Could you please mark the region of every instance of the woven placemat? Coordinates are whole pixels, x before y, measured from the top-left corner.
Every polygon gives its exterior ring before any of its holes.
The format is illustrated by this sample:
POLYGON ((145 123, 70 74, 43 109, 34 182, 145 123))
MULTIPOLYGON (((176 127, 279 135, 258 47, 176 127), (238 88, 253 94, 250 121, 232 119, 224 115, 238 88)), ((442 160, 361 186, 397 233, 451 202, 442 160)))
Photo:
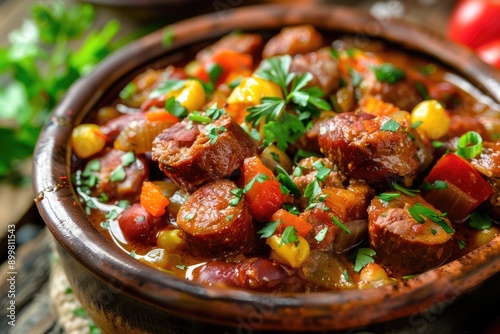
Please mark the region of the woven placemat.
POLYGON ((74 294, 67 277, 62 266, 57 252, 53 249, 53 261, 51 261, 51 271, 49 281, 49 290, 53 305, 58 317, 58 320, 65 333, 70 334, 100 334, 101 330, 96 326, 94 322, 89 316, 75 294, 74 294))

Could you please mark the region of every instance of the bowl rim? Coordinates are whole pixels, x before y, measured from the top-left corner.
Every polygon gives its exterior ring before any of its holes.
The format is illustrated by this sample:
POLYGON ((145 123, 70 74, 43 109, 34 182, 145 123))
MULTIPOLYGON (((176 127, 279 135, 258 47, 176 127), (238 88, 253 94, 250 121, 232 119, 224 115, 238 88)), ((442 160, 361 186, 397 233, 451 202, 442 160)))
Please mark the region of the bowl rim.
POLYGON ((325 310, 337 315, 317 322, 316 328, 342 329, 400 318, 439 302, 448 300, 479 285, 483 280, 495 274, 500 266, 500 236, 462 257, 436 269, 430 270, 410 280, 373 289, 284 295, 269 294, 206 286, 167 275, 159 275, 157 270, 137 261, 130 261, 130 256, 119 249, 94 228, 79 205, 75 192, 69 184, 71 155, 69 140, 73 124, 78 124, 113 84, 133 71, 164 56, 174 53, 184 47, 222 36, 234 30, 263 30, 308 23, 325 30, 339 31, 370 38, 376 37, 428 55, 453 68, 486 93, 496 102, 500 102, 500 73, 480 60, 472 51, 446 39, 437 33, 414 23, 397 19, 382 22, 363 10, 335 5, 272 4, 245 7, 198 16, 172 24, 131 43, 103 60, 89 75, 77 81, 52 113, 39 138, 34 152, 33 167, 33 187, 38 209, 48 228, 62 248, 103 282, 115 281, 120 276, 120 291, 162 309, 207 321, 234 325, 242 311, 228 307, 236 302, 246 312, 259 308, 266 309, 273 308, 260 327, 282 329, 286 320, 291 320, 299 314, 310 319, 315 311, 325 314, 325 310), (215 317, 208 306, 215 299, 227 307, 228 315, 215 317), (171 46, 161 46, 166 28, 173 30, 175 36, 171 46), (351 319, 360 310, 366 313, 363 319, 351 319), (147 279, 147 284, 137 285, 137 277, 147 279), (189 300, 198 302, 198 306, 188 305, 189 300), (183 295, 182 302, 178 300, 179 293, 183 295))

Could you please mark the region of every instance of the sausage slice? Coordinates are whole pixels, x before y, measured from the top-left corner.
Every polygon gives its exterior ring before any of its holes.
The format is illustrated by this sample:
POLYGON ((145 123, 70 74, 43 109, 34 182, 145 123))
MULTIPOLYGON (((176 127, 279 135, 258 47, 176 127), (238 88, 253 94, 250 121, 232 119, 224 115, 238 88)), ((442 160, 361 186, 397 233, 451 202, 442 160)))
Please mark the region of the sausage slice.
POLYGON ((152 161, 158 161, 160 168, 164 174, 189 192, 193 192, 201 185, 211 180, 225 177, 240 168, 245 158, 257 155, 257 147, 250 136, 228 115, 225 115, 213 122, 209 129, 207 125, 191 124, 186 121, 181 122, 165 130, 153 140, 152 161), (211 138, 210 128, 223 129, 217 130, 216 141, 211 138))
MULTIPOLYGON (((371 246, 376 252, 377 261, 384 265, 395 274, 405 275, 418 273, 439 266, 451 255, 452 238, 453 234, 445 231, 441 226, 427 218, 424 219, 424 223, 419 223, 408 210, 418 203, 432 210, 437 214, 442 214, 420 196, 411 197, 403 194, 398 198, 386 202, 377 197, 373 199, 368 209, 369 221, 369 238, 371 246)), ((449 220, 444 218, 445 223, 450 226, 449 220)))
POLYGON ((234 182, 224 179, 219 179, 206 184, 193 193, 181 207, 177 216, 177 223, 186 235, 186 244, 191 253, 202 256, 223 257, 231 254, 246 253, 253 249, 256 239, 256 233, 250 212, 243 198, 235 205, 229 204, 234 196, 231 191, 238 187, 234 182))

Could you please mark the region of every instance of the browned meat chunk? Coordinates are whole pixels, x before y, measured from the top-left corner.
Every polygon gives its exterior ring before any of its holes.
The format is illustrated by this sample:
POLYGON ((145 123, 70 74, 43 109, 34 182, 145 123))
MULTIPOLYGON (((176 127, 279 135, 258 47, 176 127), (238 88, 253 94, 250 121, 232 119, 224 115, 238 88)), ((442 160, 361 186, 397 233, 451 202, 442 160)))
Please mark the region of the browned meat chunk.
POLYGON ((194 124, 191 128, 187 121, 180 122, 158 135, 153 142, 152 161, 158 161, 160 169, 171 179, 191 193, 203 184, 211 180, 221 178, 229 175, 241 166, 245 158, 257 155, 257 147, 249 135, 235 122, 227 114, 207 126, 194 124))
POLYGON ((149 172, 148 166, 144 158, 140 156, 136 157, 132 164, 124 166, 122 158, 126 152, 119 150, 112 149, 107 151, 97 159, 99 162, 99 170, 93 172, 97 179, 97 183, 93 192, 94 197, 104 193, 111 199, 135 199, 139 196, 142 186, 143 181, 147 179, 149 172))
POLYGON ((477 171, 486 176, 488 183, 494 188, 494 193, 490 196, 489 201, 490 207, 497 218, 500 217, 500 142, 483 142, 483 148, 481 153, 478 157, 471 159, 471 163, 477 171))
POLYGON ((240 34, 234 33, 225 36, 215 43, 202 50, 197 53, 196 58, 198 61, 202 62, 206 60, 213 53, 220 50, 227 50, 234 51, 240 53, 246 53, 251 55, 256 56, 262 45, 262 36, 255 34, 240 34))
POLYGON ((244 199, 240 200, 237 205, 231 205, 230 201, 235 196, 230 192, 238 187, 230 180, 218 179, 203 186, 193 193, 181 207, 177 215, 177 223, 180 229, 185 232, 187 248, 195 255, 221 257, 231 254, 246 253, 254 248, 256 240, 256 233, 250 212, 244 199))
MULTIPOLYGON (((417 221, 410 212, 418 203, 438 215, 442 214, 420 196, 411 197, 401 193, 401 197, 386 202, 377 197, 373 199, 368 209, 369 219, 369 238, 371 247, 376 251, 376 260, 385 266, 396 275, 405 275, 418 273, 439 266, 451 255, 452 239, 453 233, 449 233, 440 225, 424 215, 419 216, 424 219, 423 224, 417 221)), ((451 225, 447 218, 441 217, 442 224, 451 225)))
POLYGON ((450 127, 447 134, 450 138, 457 137, 461 136, 469 131, 474 131, 480 134, 483 140, 487 141, 490 137, 489 133, 485 127, 478 118, 474 117, 457 115, 452 115, 450 118, 450 127))
POLYGON ((403 110, 410 112, 418 103, 422 101, 422 97, 416 87, 415 83, 408 80, 400 80, 394 83, 382 82, 377 80, 373 74, 370 74, 365 77, 363 87, 363 96, 372 96, 386 102, 390 103, 403 110))
POLYGON ((283 28, 280 33, 271 38, 264 47, 263 53, 263 57, 267 58, 279 55, 283 55, 287 54, 291 55, 304 54, 318 50, 323 44, 323 39, 321 34, 311 25, 300 25, 302 26, 289 27, 283 28))
POLYGON ((294 56, 289 70, 300 75, 309 71, 312 74, 313 78, 307 85, 311 87, 318 86, 326 96, 339 87, 339 76, 337 60, 328 53, 324 51, 320 51, 318 52, 313 52, 302 55, 301 54, 294 56))
POLYGON ((109 143, 113 143, 113 142, 119 134, 126 126, 135 121, 139 121, 144 119, 144 113, 135 113, 133 114, 126 114, 119 117, 113 119, 107 122, 101 128, 102 133, 107 136, 105 137, 109 143))
POLYGON ((262 291, 279 291, 282 287, 288 275, 286 271, 277 263, 268 259, 262 258, 249 258, 237 263, 221 261, 222 260, 211 261, 201 267, 194 270, 193 275, 193 280, 205 284, 218 286, 230 286, 240 288, 262 291))
POLYGON ((374 186, 381 186, 391 180, 401 178, 407 186, 411 185, 417 174, 419 163, 416 156, 417 148, 415 143, 401 125, 388 130, 380 128, 389 121, 396 122, 386 116, 376 116, 365 114, 343 113, 321 124, 318 139, 322 152, 347 175, 353 178, 363 180, 374 186))
POLYGON ((342 233, 337 225, 333 224, 332 220, 328 211, 323 210, 323 207, 317 207, 301 214, 301 217, 307 220, 313 227, 309 234, 305 237, 312 249, 328 250, 332 250, 332 246, 335 238, 338 233, 342 233), (320 233, 324 233, 324 237, 318 241, 315 237, 320 233), (320 232, 325 229, 326 227, 326 232, 320 232))

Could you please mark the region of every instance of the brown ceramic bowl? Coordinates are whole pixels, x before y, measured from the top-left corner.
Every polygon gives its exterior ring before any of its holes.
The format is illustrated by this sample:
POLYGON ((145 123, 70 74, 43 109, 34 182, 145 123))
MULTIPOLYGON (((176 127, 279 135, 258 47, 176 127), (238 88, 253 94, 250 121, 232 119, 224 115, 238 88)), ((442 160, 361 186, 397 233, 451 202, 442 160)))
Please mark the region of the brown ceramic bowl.
POLYGON ((86 310, 105 333, 162 333, 224 332, 253 333, 263 330, 291 331, 296 330, 328 330, 347 329, 403 317, 408 317, 433 305, 449 301, 473 289, 500 270, 500 237, 454 261, 401 283, 378 288, 285 296, 203 286, 164 274, 137 261, 117 248, 94 228, 79 205, 75 191, 68 182, 71 161, 70 136, 73 127, 81 122, 88 112, 109 101, 135 75, 149 66, 182 61, 188 55, 233 30, 262 31, 276 32, 283 26, 310 23, 322 30, 352 34, 361 40, 374 37, 396 44, 410 52, 422 53, 452 68, 495 101, 500 101, 500 75, 473 55, 471 51, 450 42, 437 34, 408 23, 395 20, 379 22, 367 13, 341 7, 267 5, 233 10, 192 19, 173 25, 175 36, 173 45, 165 49, 161 44, 163 32, 159 31, 145 37, 105 60, 92 74, 75 84, 53 114, 40 137, 34 156, 34 190, 38 197, 38 208, 50 231, 55 237, 63 266, 74 290, 86 310))

